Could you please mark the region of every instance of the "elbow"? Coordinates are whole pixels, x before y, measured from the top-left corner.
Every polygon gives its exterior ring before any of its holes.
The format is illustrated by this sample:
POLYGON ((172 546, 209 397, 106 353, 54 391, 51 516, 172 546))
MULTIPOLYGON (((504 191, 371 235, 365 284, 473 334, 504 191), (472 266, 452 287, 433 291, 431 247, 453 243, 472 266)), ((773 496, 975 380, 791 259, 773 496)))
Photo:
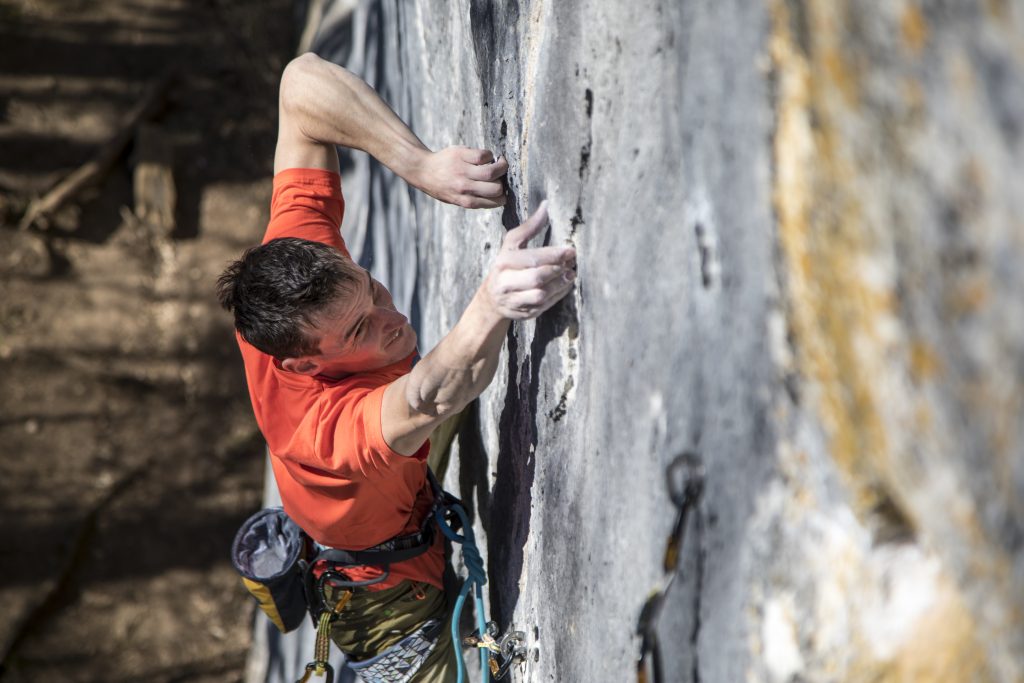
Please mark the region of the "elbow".
POLYGON ((318 64, 324 61, 314 53, 307 52, 290 60, 283 71, 282 78, 282 82, 302 76, 311 70, 317 68, 318 64))
POLYGON ((314 53, 306 53, 291 60, 286 66, 281 77, 279 89, 279 106, 283 112, 293 112, 304 88, 303 83, 307 78, 311 70, 316 68, 316 62, 321 60, 314 53))
POLYGON ((412 411, 436 419, 445 419, 461 411, 470 401, 459 401, 457 397, 442 397, 435 393, 425 394, 417 384, 409 382, 406 388, 406 399, 412 411))
POLYGON ((405 398, 412 412, 434 416, 432 411, 435 404, 430 398, 425 395, 419 383, 414 381, 413 382, 411 377, 405 388, 405 398))

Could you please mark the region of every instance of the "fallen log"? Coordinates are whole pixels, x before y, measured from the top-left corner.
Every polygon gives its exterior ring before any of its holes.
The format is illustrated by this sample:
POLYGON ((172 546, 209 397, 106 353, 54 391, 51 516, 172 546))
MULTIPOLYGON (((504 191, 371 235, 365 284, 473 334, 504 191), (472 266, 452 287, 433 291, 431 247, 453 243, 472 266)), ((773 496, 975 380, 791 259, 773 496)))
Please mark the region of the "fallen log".
POLYGON ((74 171, 41 197, 34 200, 30 203, 19 224, 19 229, 25 230, 39 222, 45 222, 47 218, 86 188, 99 181, 111 168, 135 133, 138 124, 156 115, 165 104, 164 96, 173 80, 173 72, 167 72, 148 87, 140 99, 125 116, 116 134, 99 151, 95 157, 74 171))

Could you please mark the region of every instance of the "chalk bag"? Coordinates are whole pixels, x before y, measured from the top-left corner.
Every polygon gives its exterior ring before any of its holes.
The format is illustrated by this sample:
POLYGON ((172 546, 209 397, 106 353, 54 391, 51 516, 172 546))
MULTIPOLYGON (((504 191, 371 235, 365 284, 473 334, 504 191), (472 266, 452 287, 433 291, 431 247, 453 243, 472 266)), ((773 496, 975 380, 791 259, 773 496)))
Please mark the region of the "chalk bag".
POLYGON ((247 589, 257 601, 260 608, 281 631, 286 633, 298 628, 308 612, 304 589, 305 558, 308 537, 287 515, 281 508, 269 508, 256 513, 247 520, 236 534, 231 551, 233 563, 247 589))

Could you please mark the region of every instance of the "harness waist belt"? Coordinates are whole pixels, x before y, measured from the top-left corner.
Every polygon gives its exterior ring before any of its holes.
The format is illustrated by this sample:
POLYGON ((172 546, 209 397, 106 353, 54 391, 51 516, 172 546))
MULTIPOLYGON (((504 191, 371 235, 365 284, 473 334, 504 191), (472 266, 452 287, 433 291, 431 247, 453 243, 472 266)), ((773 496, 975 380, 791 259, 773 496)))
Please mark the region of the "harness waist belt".
POLYGON ((319 550, 313 562, 324 560, 333 565, 347 566, 386 565, 400 562, 415 558, 427 551, 432 544, 434 536, 432 529, 428 527, 414 534, 396 537, 376 546, 362 550, 345 550, 317 545, 319 550))

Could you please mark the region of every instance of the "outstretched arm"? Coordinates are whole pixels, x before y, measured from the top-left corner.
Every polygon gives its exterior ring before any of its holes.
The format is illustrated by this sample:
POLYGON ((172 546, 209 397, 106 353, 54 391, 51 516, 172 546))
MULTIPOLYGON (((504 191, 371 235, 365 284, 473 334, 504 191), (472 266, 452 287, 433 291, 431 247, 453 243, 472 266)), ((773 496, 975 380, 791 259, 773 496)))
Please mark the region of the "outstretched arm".
POLYGON ((499 254, 488 275, 456 325, 411 371, 388 386, 382 402, 382 430, 385 441, 397 452, 408 455, 415 453, 429 437, 433 428, 476 398, 493 379, 500 352, 511 320, 536 318, 569 292, 575 278, 575 250, 569 247, 525 248, 527 242, 548 224, 546 206, 542 205, 523 225, 507 232, 499 254))
POLYGON ((350 72, 308 52, 289 63, 282 76, 279 99, 279 129, 274 168, 275 174, 287 168, 320 168, 338 172, 337 145, 366 151, 411 185, 442 201, 469 208, 492 208, 505 204, 504 190, 499 178, 507 171, 507 163, 502 159, 495 161, 490 151, 460 147, 450 147, 435 153, 426 147, 370 86, 350 72))

